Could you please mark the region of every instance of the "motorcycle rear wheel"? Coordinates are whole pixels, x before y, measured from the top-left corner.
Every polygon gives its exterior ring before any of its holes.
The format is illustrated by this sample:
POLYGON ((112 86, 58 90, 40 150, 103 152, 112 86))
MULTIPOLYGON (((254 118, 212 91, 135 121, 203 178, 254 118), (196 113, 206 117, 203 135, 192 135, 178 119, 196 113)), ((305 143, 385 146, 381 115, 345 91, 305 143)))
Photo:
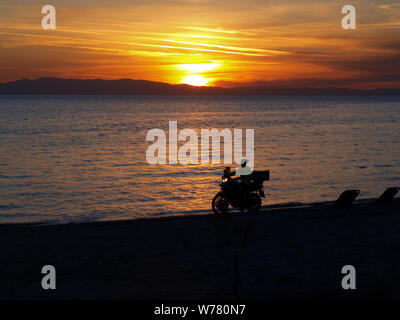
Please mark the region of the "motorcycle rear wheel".
POLYGON ((252 193, 249 198, 249 201, 248 208, 247 208, 249 212, 257 212, 260 210, 261 206, 261 199, 259 195, 255 193, 252 193))
POLYGON ((227 210, 229 206, 229 202, 226 198, 223 193, 220 192, 215 195, 212 201, 212 208, 214 213, 217 214, 224 214, 227 210))

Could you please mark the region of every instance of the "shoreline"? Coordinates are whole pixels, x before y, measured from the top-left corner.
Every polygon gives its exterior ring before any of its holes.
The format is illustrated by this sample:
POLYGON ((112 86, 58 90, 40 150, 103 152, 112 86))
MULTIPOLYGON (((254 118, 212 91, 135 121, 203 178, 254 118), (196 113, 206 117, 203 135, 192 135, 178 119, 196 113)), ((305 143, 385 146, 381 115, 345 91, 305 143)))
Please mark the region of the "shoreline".
MULTIPOLYGON (((65 222, 10 222, 0 223, 0 229, 6 227, 35 227, 56 226, 75 225, 98 224, 130 223, 137 221, 159 219, 169 219, 185 217, 210 216, 215 216, 211 209, 209 210, 205 209, 201 210, 184 211, 171 214, 164 214, 166 215, 157 214, 149 216, 133 218, 109 220, 94 220, 90 221, 80 220, 65 222)), ((306 203, 298 202, 285 202, 263 205, 258 213, 249 213, 253 215, 264 214, 273 214, 283 210, 305 208, 303 209, 312 208, 326 209, 333 205, 335 201, 331 200, 332 201, 318 201, 306 203)), ((353 206, 354 207, 369 205, 373 206, 373 204, 378 198, 361 198, 354 201, 353 206)), ((226 215, 233 214, 238 214, 240 210, 230 208, 226 214, 226 215)), ((400 199, 393 198, 393 203, 400 201, 400 199)), ((247 212, 245 209, 245 215, 247 212)))
POLYGON ((1 253, 0 274, 6 276, 0 278, 0 299, 125 299, 146 300, 163 299, 174 300, 219 299, 276 300, 400 298, 400 276, 395 270, 395 265, 400 259, 400 202, 398 198, 388 205, 375 206, 369 201, 358 201, 351 208, 335 209, 325 203, 318 203, 311 206, 301 206, 274 208, 254 214, 232 212, 219 216, 212 214, 186 215, 144 219, 72 223, 60 225, 0 225, 0 247, 1 253), (57 290, 43 290, 41 286, 41 268, 45 265, 54 265, 57 273, 57 290), (357 271, 357 290, 342 290, 341 285, 343 265, 354 265, 357 271))

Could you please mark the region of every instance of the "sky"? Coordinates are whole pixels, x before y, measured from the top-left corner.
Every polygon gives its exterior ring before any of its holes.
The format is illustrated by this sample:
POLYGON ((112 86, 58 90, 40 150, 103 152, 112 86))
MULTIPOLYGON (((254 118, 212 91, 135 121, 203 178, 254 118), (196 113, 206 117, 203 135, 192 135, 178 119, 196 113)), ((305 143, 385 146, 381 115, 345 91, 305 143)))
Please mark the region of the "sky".
POLYGON ((25 78, 35 79, 43 77, 120 79, 124 78, 148 80, 177 84, 181 83, 225 87, 261 85, 291 87, 342 87, 367 89, 400 87, 400 2, 396 0, 349 0, 345 2, 334 0, 185 0, 149 0, 145 1, 129 0, 48 0, 44 2, 29 0, 0 0, 0 83, 25 78), (345 31, 341 26, 342 15, 341 8, 348 3, 356 8, 357 29, 345 31), (51 3, 56 9, 56 30, 43 30, 41 24, 42 16, 41 7, 51 3))

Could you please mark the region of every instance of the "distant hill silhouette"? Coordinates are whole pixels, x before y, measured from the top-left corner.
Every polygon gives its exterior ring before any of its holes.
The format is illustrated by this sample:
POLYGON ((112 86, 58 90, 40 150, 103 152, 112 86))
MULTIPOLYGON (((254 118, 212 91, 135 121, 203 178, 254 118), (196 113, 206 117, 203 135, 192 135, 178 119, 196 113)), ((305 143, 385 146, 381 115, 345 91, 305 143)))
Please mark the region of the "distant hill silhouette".
POLYGON ((85 79, 40 78, 35 80, 24 79, 0 84, 0 94, 19 95, 228 95, 285 96, 388 96, 400 96, 400 88, 392 89, 359 90, 334 87, 324 88, 293 88, 261 86, 253 87, 238 87, 232 88, 210 87, 196 87, 184 84, 176 85, 158 82, 140 80, 124 79, 117 80, 85 79))

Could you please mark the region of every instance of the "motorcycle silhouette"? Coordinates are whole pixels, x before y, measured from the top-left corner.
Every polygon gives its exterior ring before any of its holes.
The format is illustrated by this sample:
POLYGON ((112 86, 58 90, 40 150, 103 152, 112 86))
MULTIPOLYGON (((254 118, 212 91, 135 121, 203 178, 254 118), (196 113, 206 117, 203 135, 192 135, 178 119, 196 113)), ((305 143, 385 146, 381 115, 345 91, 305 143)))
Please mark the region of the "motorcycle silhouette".
POLYGON ((250 212, 258 212, 261 206, 261 198, 265 198, 263 182, 269 180, 270 174, 268 170, 262 171, 253 171, 250 176, 250 184, 245 186, 241 184, 240 179, 232 179, 229 166, 224 171, 224 173, 221 178, 221 191, 215 195, 212 201, 212 209, 215 214, 222 214, 226 212, 230 206, 234 208, 245 208, 250 212))

